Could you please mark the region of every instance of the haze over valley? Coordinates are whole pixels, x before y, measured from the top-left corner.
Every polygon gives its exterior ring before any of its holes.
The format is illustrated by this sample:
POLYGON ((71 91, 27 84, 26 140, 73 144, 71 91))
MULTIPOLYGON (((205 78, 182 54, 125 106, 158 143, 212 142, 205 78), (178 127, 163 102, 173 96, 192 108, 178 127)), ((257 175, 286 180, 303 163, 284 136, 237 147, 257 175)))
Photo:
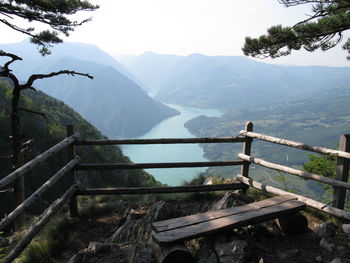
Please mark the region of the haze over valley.
MULTIPOLYGON (((146 52, 138 56, 133 56, 120 61, 95 46, 81 43, 66 43, 53 47, 51 56, 43 58, 27 40, 16 44, 0 45, 0 49, 5 49, 22 57, 24 61, 13 64, 13 70, 20 79, 26 79, 32 73, 47 73, 67 69, 90 74, 94 76, 93 80, 78 76, 60 76, 36 82, 36 88, 69 105, 104 134, 111 138, 125 138, 184 137, 183 129, 187 129, 193 134, 188 136, 210 137, 221 136, 237 136, 246 121, 253 121, 257 131, 276 136, 328 147, 336 147, 339 134, 350 133, 350 114, 347 109, 350 91, 350 67, 342 67, 274 65, 240 56, 207 56, 199 53, 186 56, 157 54, 153 52, 146 52), (209 111, 219 111, 221 115, 210 115, 209 111)), ((220 145, 203 145, 203 150, 194 150, 197 145, 193 145, 193 154, 188 161, 199 160, 233 160, 241 147, 230 144, 220 145)), ((308 159, 307 155, 294 154, 288 150, 282 157, 277 148, 263 146, 256 142, 255 153, 273 161, 300 166, 308 159)), ((176 152, 172 145, 162 150, 153 150, 145 147, 140 152, 128 150, 129 158, 135 162, 147 162, 148 152, 156 159, 163 160, 163 152, 169 152, 171 156, 165 162, 177 161, 179 156, 185 156, 192 151, 183 147, 183 152, 176 152)), ((168 174, 179 178, 172 182, 166 175, 155 176, 160 182, 175 185, 180 184, 184 179, 189 180, 205 170, 189 170, 182 172, 172 169, 168 174)), ((217 175, 232 176, 236 170, 232 168, 212 168, 205 171, 207 175, 217 175)))

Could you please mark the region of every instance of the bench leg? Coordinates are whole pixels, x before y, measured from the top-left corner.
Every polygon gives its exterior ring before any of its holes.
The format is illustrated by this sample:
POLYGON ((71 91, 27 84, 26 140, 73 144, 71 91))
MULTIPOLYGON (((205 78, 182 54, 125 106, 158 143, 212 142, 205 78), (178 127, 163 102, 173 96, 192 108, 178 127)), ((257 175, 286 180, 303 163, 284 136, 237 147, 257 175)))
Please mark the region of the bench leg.
POLYGON ((186 263, 191 263, 193 262, 193 258, 190 252, 184 244, 183 242, 169 244, 167 245, 158 245, 156 242, 152 241, 152 246, 157 263, 179 263, 177 262, 186 263))
POLYGON ((286 235, 300 235, 305 233, 308 229, 308 223, 307 218, 300 213, 295 213, 293 214, 278 218, 275 221, 278 226, 283 232, 286 235))

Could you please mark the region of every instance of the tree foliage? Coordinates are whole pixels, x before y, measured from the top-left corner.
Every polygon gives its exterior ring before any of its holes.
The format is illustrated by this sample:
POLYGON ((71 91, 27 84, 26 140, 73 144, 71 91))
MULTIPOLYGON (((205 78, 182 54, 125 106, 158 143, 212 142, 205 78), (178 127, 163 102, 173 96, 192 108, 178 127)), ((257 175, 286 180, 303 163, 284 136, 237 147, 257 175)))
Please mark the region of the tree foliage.
POLYGON ((59 33, 62 33, 66 36, 78 26, 90 21, 90 18, 80 21, 72 20, 71 16, 80 11, 91 11, 96 10, 99 6, 93 5, 88 1, 84 0, 38 0, 34 1, 22 0, 0 0, 0 22, 4 24, 12 29, 25 34, 31 37, 31 42, 41 47, 40 52, 45 55, 50 53, 49 48, 50 44, 59 43, 63 40, 59 37, 59 33), (39 32, 33 27, 28 27, 26 28, 19 25, 18 21, 12 20, 16 17, 29 22, 38 22, 47 26, 50 28, 39 32))
MULTIPOLYGON (((318 49, 327 50, 337 45, 343 38, 343 32, 350 29, 350 0, 279 0, 280 3, 288 7, 305 4, 312 4, 312 14, 306 19, 298 23, 291 27, 289 26, 276 25, 269 28, 265 34, 257 38, 246 37, 244 46, 242 49, 245 55, 261 58, 268 57, 276 58, 277 57, 289 55, 292 50, 299 50, 302 48, 311 52, 318 49)), ((350 53, 350 37, 342 47, 350 53)), ((350 59, 350 54, 347 58, 350 59)))

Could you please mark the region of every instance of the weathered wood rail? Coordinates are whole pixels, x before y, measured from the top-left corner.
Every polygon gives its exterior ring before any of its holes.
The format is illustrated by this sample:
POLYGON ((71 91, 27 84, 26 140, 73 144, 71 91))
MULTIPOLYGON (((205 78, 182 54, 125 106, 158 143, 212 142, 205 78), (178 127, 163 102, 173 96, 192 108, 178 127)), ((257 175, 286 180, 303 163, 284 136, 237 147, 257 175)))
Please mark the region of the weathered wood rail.
POLYGON ((69 162, 65 165, 7 216, 0 221, 0 231, 10 226, 19 216, 23 215, 30 205, 47 191, 65 175, 68 176, 67 190, 65 194, 49 206, 41 216, 38 222, 33 225, 25 237, 21 240, 10 254, 5 258, 4 263, 10 263, 22 252, 31 241, 50 220, 55 215, 60 211, 65 204, 69 202, 69 210, 72 217, 78 216, 77 195, 110 195, 133 194, 155 194, 176 193, 218 191, 245 189, 250 186, 278 195, 290 195, 310 206, 331 214, 350 220, 350 214, 344 210, 346 192, 350 187, 348 182, 350 151, 350 142, 349 135, 342 135, 340 139, 339 150, 329 149, 278 138, 253 132, 253 124, 249 121, 237 137, 199 138, 176 138, 142 139, 106 140, 79 140, 78 134, 74 132, 73 126, 67 126, 67 138, 0 180, 0 189, 10 185, 16 180, 59 151, 66 148, 69 162), (187 144, 189 143, 243 143, 242 152, 238 156, 241 160, 206 162, 158 163, 114 163, 104 164, 82 163, 76 153, 76 148, 98 145, 114 145, 133 144, 137 145, 164 144, 187 144), (158 187, 100 188, 82 188, 77 185, 75 174, 77 170, 109 170, 132 169, 163 168, 198 167, 233 166, 241 166, 241 175, 236 176, 237 183, 210 185, 188 186, 158 187), (337 173, 337 179, 327 178, 270 162, 250 156, 253 139, 257 139, 299 149, 333 156, 338 158, 337 173), (293 193, 289 193, 280 189, 263 185, 249 178, 249 168, 252 163, 308 179, 328 184, 334 187, 334 208, 324 204, 293 193))
MULTIPOLYGON (((337 158, 336 179, 329 178, 322 176, 309 173, 285 166, 266 161, 265 160, 253 157, 249 154, 243 153, 238 154, 238 157, 242 160, 257 164, 261 166, 301 177, 307 180, 313 180, 333 186, 333 206, 342 210, 344 209, 346 197, 346 192, 350 185, 348 182, 350 157, 350 134, 341 135, 339 142, 339 150, 335 150, 317 146, 312 146, 299 142, 270 136, 263 134, 252 132, 252 129, 248 130, 247 128, 240 131, 240 135, 253 139, 257 139, 272 143, 290 147, 306 151, 332 156, 337 158)), ((333 213, 332 210, 326 212, 339 216, 338 213, 333 213)), ((350 214, 349 212, 346 216, 348 220, 350 214)), ((267 191, 266 186, 263 190, 267 191)), ((245 177, 248 176, 241 174, 245 177)), ((345 218, 344 215, 340 216, 345 218)), ((325 208, 327 205, 323 205, 325 208)), ((315 207, 319 209, 319 206, 315 207)))

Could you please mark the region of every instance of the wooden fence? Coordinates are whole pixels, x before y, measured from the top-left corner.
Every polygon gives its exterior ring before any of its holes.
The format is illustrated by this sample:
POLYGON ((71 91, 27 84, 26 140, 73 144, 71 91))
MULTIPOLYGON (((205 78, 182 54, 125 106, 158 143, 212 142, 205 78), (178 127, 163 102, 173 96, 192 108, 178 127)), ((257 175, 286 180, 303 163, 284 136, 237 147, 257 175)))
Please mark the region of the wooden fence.
POLYGON ((233 137, 209 138, 178 138, 120 140, 78 140, 79 133, 74 133, 73 126, 69 125, 67 128, 67 138, 0 180, 0 189, 10 185, 47 159, 65 147, 70 161, 65 165, 47 181, 25 200, 7 216, 0 221, 0 231, 12 224, 17 219, 24 214, 27 209, 56 183, 61 180, 63 176, 68 175, 68 190, 47 208, 40 217, 39 221, 32 226, 27 233, 18 243, 8 256, 4 259, 3 263, 11 263, 26 248, 31 241, 44 227, 62 208, 67 203, 69 203, 70 216, 74 217, 78 216, 78 212, 77 195, 107 195, 132 194, 182 193, 189 192, 200 192, 244 189, 248 188, 244 183, 209 185, 165 187, 144 187, 122 188, 82 188, 77 185, 75 177, 76 170, 103 170, 126 169, 167 168, 192 167, 227 166, 244 165, 248 162, 240 160, 221 162, 193 162, 171 163, 132 163, 92 164, 90 163, 80 164, 80 158, 76 153, 76 147, 95 145, 112 145, 135 144, 177 144, 200 143, 241 143, 251 140, 241 136, 233 137))
POLYGON ((236 177, 237 180, 251 186, 267 192, 279 195, 286 194, 290 194, 296 196, 299 200, 304 201, 307 205, 345 219, 350 220, 350 213, 344 211, 347 190, 350 189, 350 183, 348 183, 350 155, 350 134, 341 135, 339 142, 339 150, 335 150, 316 146, 312 146, 302 143, 270 136, 253 132, 252 123, 248 123, 245 130, 240 130, 240 135, 252 139, 256 139, 272 143, 290 147, 306 151, 337 157, 336 178, 334 179, 310 173, 260 159, 251 156, 247 153, 239 153, 238 156, 241 160, 260 165, 264 167, 298 176, 307 180, 312 180, 327 184, 332 186, 334 190, 333 195, 332 207, 322 203, 302 196, 287 192, 271 186, 263 185, 251 179, 247 175, 242 173, 236 177))
POLYGON ((249 169, 251 162, 272 169, 289 173, 307 179, 314 180, 334 186, 334 208, 324 204, 293 193, 288 193, 303 201, 308 205, 337 216, 350 220, 350 213, 344 211, 346 192, 350 187, 348 181, 350 152, 348 135, 342 135, 340 139, 339 151, 320 147, 309 146, 305 144, 269 136, 253 132, 253 124, 249 121, 239 136, 233 137, 205 138, 174 138, 152 139, 104 140, 80 140, 71 125, 67 127, 67 138, 0 180, 0 189, 12 184, 16 180, 21 177, 48 158, 64 148, 68 151, 69 162, 65 165, 21 204, 0 222, 0 231, 12 224, 18 217, 23 216, 28 207, 48 190, 66 174, 69 180, 68 190, 45 210, 38 222, 33 225, 25 236, 4 260, 3 263, 10 263, 24 250, 31 241, 62 208, 65 204, 69 203, 70 216, 74 217, 78 216, 77 195, 105 195, 173 193, 231 190, 240 189, 246 189, 248 185, 278 195, 287 193, 284 191, 270 186, 265 186, 249 178, 249 169), (237 156, 242 160, 206 162, 158 163, 132 163, 128 164, 122 163, 103 164, 83 163, 76 154, 76 147, 95 145, 152 144, 186 144, 189 143, 243 143, 242 153, 237 156), (235 177, 241 183, 210 185, 164 187, 104 188, 82 188, 77 185, 75 177, 76 171, 81 170, 141 169, 152 168, 206 167, 219 166, 237 166, 241 166, 240 174, 235 177), (327 154, 338 158, 337 173, 337 178, 333 179, 301 171, 250 156, 253 139, 257 139, 278 144, 323 154, 327 154))

